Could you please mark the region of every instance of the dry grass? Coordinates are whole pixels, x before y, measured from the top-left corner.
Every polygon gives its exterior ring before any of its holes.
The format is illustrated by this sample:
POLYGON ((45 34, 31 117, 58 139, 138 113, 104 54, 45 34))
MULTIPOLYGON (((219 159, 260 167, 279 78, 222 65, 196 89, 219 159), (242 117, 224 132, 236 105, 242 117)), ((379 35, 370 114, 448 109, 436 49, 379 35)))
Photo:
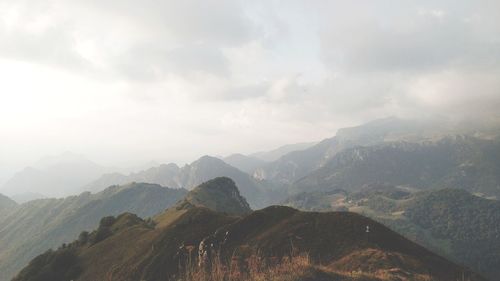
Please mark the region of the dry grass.
POLYGON ((323 266, 313 264, 311 260, 307 254, 296 255, 291 257, 277 258, 263 258, 254 254, 246 258, 242 258, 233 256, 227 265, 217 256, 207 265, 201 265, 188 261, 188 264, 182 272, 181 277, 177 278, 176 281, 307 281, 317 280, 326 281, 370 281, 385 280, 359 272, 342 273, 334 271, 323 266))
MULTIPOLYGON (((307 254, 299 254, 291 257, 277 258, 263 258, 253 253, 250 257, 244 258, 233 256, 230 261, 226 263, 222 262, 217 254, 212 261, 205 265, 201 265, 197 262, 189 261, 181 272, 181 276, 174 281, 314 281, 318 280, 325 281, 391 281, 395 280, 416 281, 436 281, 436 279, 424 274, 402 274, 398 269, 380 270, 370 273, 358 271, 353 271, 349 272, 334 270, 328 267, 313 263, 307 254)), ((457 280, 457 281, 468 280, 468 279, 457 280)))
POLYGON ((177 281, 265 281, 269 280, 276 281, 289 281, 298 280, 297 277, 306 274, 308 270, 312 267, 309 257, 306 255, 297 256, 292 258, 284 258, 278 261, 275 259, 264 259, 256 255, 251 255, 250 257, 243 259, 236 257, 232 258, 228 265, 225 265, 217 255, 208 265, 191 264, 187 266, 182 275, 177 281))

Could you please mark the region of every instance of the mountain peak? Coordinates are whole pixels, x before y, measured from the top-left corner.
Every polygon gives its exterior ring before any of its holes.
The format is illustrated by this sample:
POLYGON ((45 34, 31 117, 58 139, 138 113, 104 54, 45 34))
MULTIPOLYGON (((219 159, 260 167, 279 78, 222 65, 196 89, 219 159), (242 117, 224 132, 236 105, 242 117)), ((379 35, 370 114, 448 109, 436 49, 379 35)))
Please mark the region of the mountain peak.
POLYGON ((196 161, 192 164, 197 163, 224 163, 224 161, 216 157, 211 156, 207 155, 205 155, 201 157, 196 161))
POLYGON ((185 199, 178 204, 177 208, 206 207, 218 212, 223 212, 236 215, 242 215, 251 212, 249 205, 244 197, 242 197, 236 185, 233 180, 227 177, 218 177, 201 184, 188 193, 185 199))

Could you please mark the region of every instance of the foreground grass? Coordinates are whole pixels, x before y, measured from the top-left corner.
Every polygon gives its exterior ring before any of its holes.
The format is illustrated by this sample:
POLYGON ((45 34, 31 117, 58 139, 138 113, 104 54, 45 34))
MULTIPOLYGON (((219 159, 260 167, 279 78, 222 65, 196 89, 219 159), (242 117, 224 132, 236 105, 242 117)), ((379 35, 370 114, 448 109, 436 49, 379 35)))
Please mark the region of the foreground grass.
POLYGON ((335 271, 325 266, 313 264, 311 260, 308 256, 303 254, 291 257, 286 257, 279 260, 273 259, 264 259, 254 255, 242 260, 236 257, 232 258, 227 266, 218 258, 216 258, 208 264, 188 264, 180 276, 176 281, 377 281, 402 280, 425 281, 434 281, 427 276, 409 276, 407 279, 387 271, 367 274, 362 272, 343 272, 335 271))

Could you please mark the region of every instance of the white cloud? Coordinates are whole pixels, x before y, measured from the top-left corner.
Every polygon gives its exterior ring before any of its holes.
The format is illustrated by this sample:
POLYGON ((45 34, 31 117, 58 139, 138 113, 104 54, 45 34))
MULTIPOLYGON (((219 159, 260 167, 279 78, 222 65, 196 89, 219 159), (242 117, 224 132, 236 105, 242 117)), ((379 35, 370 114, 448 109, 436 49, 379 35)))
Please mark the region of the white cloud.
POLYGON ((187 161, 203 154, 221 154, 265 149, 286 143, 315 140, 330 136, 340 127, 390 115, 441 115, 468 118, 473 115, 488 116, 498 115, 500 76, 500 5, 494 0, 468 1, 351 1, 205 1, 199 0, 177 1, 118 1, 46 0, 42 1, 0 0, 0 152, 4 166, 23 165, 42 155, 71 150, 113 165, 153 159, 187 161))

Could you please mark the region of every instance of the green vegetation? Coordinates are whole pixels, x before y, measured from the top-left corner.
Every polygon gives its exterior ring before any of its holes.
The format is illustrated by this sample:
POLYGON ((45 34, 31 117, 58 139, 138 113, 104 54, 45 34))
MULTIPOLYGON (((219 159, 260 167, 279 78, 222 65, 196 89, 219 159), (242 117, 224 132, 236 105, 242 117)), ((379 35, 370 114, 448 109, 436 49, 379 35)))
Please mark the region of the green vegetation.
POLYGON ((199 207, 202 206, 220 212, 224 212, 230 214, 241 215, 246 214, 251 212, 250 207, 245 198, 241 196, 237 187, 232 179, 225 177, 220 177, 203 183, 188 193, 184 201, 179 204, 179 208, 185 207, 186 205, 199 207))
POLYGON ((13 281, 22 280, 36 281, 59 280, 72 280, 78 276, 81 271, 77 256, 74 248, 62 248, 56 251, 50 250, 32 260, 27 268, 20 273, 13 281))
POLYGON ((422 190, 436 188, 458 188, 500 198, 500 191, 498 187, 500 182, 500 142, 493 140, 483 140, 472 137, 462 136, 444 138, 433 142, 412 143, 408 142, 393 142, 364 147, 360 146, 344 150, 338 153, 320 168, 297 181, 292 186, 292 191, 297 192, 326 191, 340 188, 351 192, 359 190, 364 186, 375 183, 384 183, 397 186, 408 186, 422 190))
POLYGON ((342 190, 331 190, 333 191, 319 192, 312 192, 310 193, 304 192, 291 196, 284 201, 283 201, 281 205, 288 206, 302 210, 309 211, 323 211, 327 210, 332 211, 344 211, 348 210, 343 206, 334 204, 339 200, 345 197, 346 192, 342 190))
POLYGON ((500 275, 500 202, 477 197, 465 191, 448 189, 422 194, 410 202, 406 207, 405 216, 416 225, 429 231, 433 237, 450 241, 449 249, 443 249, 447 254, 455 259, 492 278, 500 275))
POLYGON ((102 218, 97 229, 90 233, 85 231, 79 234, 78 239, 68 244, 65 243, 55 251, 49 250, 33 259, 26 268, 21 271, 12 281, 21 280, 39 281, 56 280, 69 280, 76 279, 81 273, 83 269, 82 260, 78 255, 87 248, 95 245, 103 241, 107 238, 128 227, 139 225, 144 225, 147 223, 135 215, 126 213, 117 217, 109 216, 102 218))
POLYGON ((241 198, 234 190, 232 180, 225 178, 218 178, 199 186, 182 201, 155 218, 153 223, 141 219, 131 214, 103 218, 96 230, 90 233, 81 233, 76 241, 55 250, 55 256, 61 255, 69 248, 76 256, 70 258, 71 264, 56 265, 47 258, 38 258, 22 271, 16 281, 33 280, 42 274, 68 274, 67 269, 76 268, 73 278, 80 281, 111 280, 174 280, 193 281, 302 280, 456 280, 464 275, 468 280, 485 280, 468 270, 456 265, 395 233, 386 227, 368 218, 350 212, 333 212, 329 213, 303 212, 287 207, 273 206, 240 217, 230 214, 212 211, 206 207, 221 207, 214 199, 214 195, 221 196, 227 206, 242 206, 241 198))
POLYGON ((176 188, 184 188, 191 189, 205 182, 218 177, 230 177, 238 186, 242 195, 246 198, 252 207, 259 208, 267 206, 278 201, 283 197, 284 193, 282 189, 274 187, 270 182, 263 180, 258 180, 246 173, 226 163, 220 159, 209 156, 204 156, 190 164, 186 165, 181 168, 174 164, 161 165, 153 168, 126 176, 122 175, 110 174, 104 176, 87 186, 88 190, 99 190, 115 181, 114 184, 135 181, 153 183, 176 188))
MULTIPOLYGON (((63 243, 67 243, 73 240, 83 231, 89 231, 97 227, 102 217, 119 214, 125 212, 133 212, 142 217, 148 217, 159 213, 174 204, 188 192, 182 189, 171 189, 152 184, 135 183, 122 186, 113 186, 97 194, 83 193, 78 196, 73 196, 62 199, 44 199, 32 201, 18 206, 11 212, 4 216, 0 216, 0 280, 7 281, 33 258, 49 249, 57 247, 63 243)), ((105 237, 107 231, 103 230, 99 237, 105 237)))
POLYGON ((11 210, 17 206, 17 203, 6 196, 0 194, 0 213, 3 212, 7 213, 6 212, 11 210))
MULTIPOLYGON (((351 210, 373 218, 408 238, 452 260, 465 265, 482 274, 493 279, 500 275, 500 224, 500 202, 475 196, 464 190, 458 189, 446 189, 411 193, 403 189, 392 186, 376 184, 367 186, 360 191, 349 194, 340 202, 351 210)), ((297 196, 291 198, 287 201, 290 206, 302 207, 304 201, 311 203, 319 203, 315 200, 297 200, 297 196)), ((299 198, 329 198, 322 193, 314 192, 309 194, 302 194, 299 198)), ((328 211, 335 209, 335 205, 330 206, 310 204, 308 208, 325 206, 321 211, 328 211)))

